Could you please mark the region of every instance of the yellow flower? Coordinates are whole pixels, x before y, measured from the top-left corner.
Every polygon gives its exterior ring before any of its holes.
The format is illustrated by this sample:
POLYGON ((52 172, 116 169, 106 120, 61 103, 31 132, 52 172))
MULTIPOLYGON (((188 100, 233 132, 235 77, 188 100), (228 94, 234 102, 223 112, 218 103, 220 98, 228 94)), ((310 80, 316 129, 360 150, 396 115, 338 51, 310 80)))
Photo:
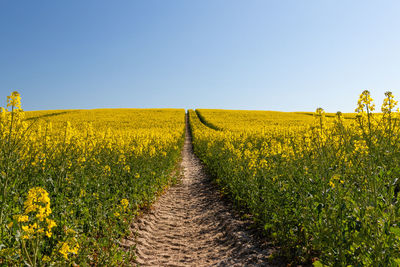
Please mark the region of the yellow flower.
POLYGON ((5 109, 2 107, 0 107, 1 120, 4 120, 2 121, 6 120, 6 113, 7 115, 6 111, 7 113, 6 109, 5 109))
POLYGON ((365 140, 355 140, 354 143, 354 151, 356 152, 360 152, 361 154, 366 155, 368 154, 368 146, 365 140))
POLYGON ((80 247, 78 243, 75 243, 77 244, 73 247, 75 248, 70 249, 70 252, 74 254, 78 254, 78 251, 80 247))
POLYGON ((102 169, 104 170, 104 174, 109 175, 111 174, 111 169, 109 165, 107 165, 102 169))
POLYGON ((51 212, 51 210, 48 206, 47 208, 39 207, 38 210, 38 214, 37 212, 36 216, 40 221, 43 221, 51 212))
POLYGON ((385 94, 386 98, 384 100, 382 105, 381 110, 383 113, 388 113, 392 112, 392 111, 398 103, 398 102, 394 100, 394 96, 393 96, 392 92, 388 91, 389 92, 385 92, 385 94))
POLYGON ((123 169, 125 171, 129 173, 131 169, 130 170, 130 166, 126 165, 125 165, 123 169))
POLYGON ((68 259, 68 254, 70 250, 69 246, 67 242, 64 242, 59 250, 59 252, 63 255, 64 259, 68 259))
POLYGON ((85 197, 86 196, 86 192, 83 188, 82 190, 81 188, 79 197, 82 198, 80 197, 85 197))
POLYGON ((70 228, 68 228, 66 232, 68 234, 75 234, 78 233, 74 230, 70 228))
POLYGON ((37 223, 32 223, 34 224, 24 225, 21 227, 24 232, 23 238, 26 239, 33 237, 35 233, 36 229, 38 229, 38 227, 37 223))
POLYGON ((54 226, 55 228, 56 224, 55 221, 54 221, 50 219, 46 218, 46 222, 49 230, 51 230, 54 226))
POLYGON ((28 195, 26 200, 24 203, 25 210, 25 214, 38 210, 39 212, 37 216, 41 221, 46 217, 50 215, 51 214, 50 203, 50 199, 46 190, 40 187, 33 187, 35 188, 31 188, 28 192, 28 195), (40 205, 38 204, 44 204, 44 206, 40 205))
POLYGON ((27 215, 19 215, 17 221, 20 222, 28 222, 29 218, 27 215))
POLYGON ((129 201, 126 199, 122 199, 121 202, 121 206, 122 204, 124 211, 129 205, 129 201))
POLYGON ((369 111, 374 111, 375 107, 375 106, 373 103, 372 104, 373 100, 370 96, 370 92, 368 90, 364 90, 360 96, 359 100, 358 101, 358 105, 356 109, 355 108, 355 112, 359 113, 363 113, 365 108, 369 111))
POLYGON ((78 251, 80 247, 78 242, 77 242, 76 238, 72 238, 74 239, 70 239, 67 241, 62 243, 62 244, 59 250, 59 253, 63 255, 64 259, 68 259, 68 254, 72 253, 73 254, 78 254, 78 251))
POLYGON ((45 255, 42 259, 43 262, 50 262, 51 260, 49 256, 45 255))
POLYGON ((20 95, 17 91, 13 91, 10 96, 7 96, 7 107, 14 107, 16 109, 21 109, 21 99, 20 95))
POLYGON ((37 218, 36 222, 27 225, 25 224, 21 226, 23 232, 22 239, 36 238, 35 234, 44 234, 48 237, 52 237, 52 228, 56 226, 55 222, 47 217, 51 214, 50 199, 47 192, 43 188, 39 187, 34 187, 29 190, 27 198, 24 203, 25 209, 25 214, 16 216, 18 222, 23 223, 29 222, 29 215, 25 215, 36 211, 34 218, 37 218), (45 221, 47 224, 40 223, 45 221))

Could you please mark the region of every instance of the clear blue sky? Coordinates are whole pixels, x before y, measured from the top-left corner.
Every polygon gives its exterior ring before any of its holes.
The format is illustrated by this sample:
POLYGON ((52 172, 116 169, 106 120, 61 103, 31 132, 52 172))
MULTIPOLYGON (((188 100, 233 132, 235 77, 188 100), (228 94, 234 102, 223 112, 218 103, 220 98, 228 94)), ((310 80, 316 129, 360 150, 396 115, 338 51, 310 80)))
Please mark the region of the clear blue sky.
POLYGON ((109 1, 95 0, 42 1, 22 0, 0 0, 0 103, 2 107, 11 91, 17 90, 21 93, 24 110, 53 109, 126 107, 259 109, 264 110, 309 111, 321 106, 328 111, 353 112, 358 96, 365 89, 369 89, 380 105, 385 91, 390 89, 400 100, 400 1, 332 0, 241 0, 144 0, 140 1, 128 0, 109 1))

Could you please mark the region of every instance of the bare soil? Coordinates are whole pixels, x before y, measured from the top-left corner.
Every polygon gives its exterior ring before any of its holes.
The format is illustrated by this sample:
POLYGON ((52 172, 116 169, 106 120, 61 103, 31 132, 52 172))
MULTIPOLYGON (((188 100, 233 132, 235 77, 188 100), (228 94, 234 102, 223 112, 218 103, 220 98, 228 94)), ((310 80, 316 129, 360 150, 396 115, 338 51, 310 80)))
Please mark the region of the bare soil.
POLYGON ((257 230, 251 230, 251 222, 244 220, 235 212, 230 203, 223 198, 216 187, 211 181, 199 159, 193 154, 192 142, 188 124, 186 120, 186 135, 181 164, 183 171, 183 177, 180 183, 171 187, 166 193, 161 196, 149 211, 139 217, 132 225, 133 236, 124 241, 126 245, 136 246, 136 252, 137 258, 135 264, 142 266, 270 266, 268 259, 273 250, 259 235, 257 230))

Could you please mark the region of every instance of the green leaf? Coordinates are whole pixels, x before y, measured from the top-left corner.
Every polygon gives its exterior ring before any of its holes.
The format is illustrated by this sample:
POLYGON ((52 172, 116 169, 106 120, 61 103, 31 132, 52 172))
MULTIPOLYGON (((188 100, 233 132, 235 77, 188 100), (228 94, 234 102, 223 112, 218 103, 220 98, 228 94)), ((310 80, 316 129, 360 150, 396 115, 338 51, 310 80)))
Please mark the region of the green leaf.
POLYGON ((390 227, 390 232, 396 235, 396 237, 400 237, 400 228, 396 227, 390 227))
POLYGON ((313 266, 316 267, 324 267, 324 263, 323 265, 320 261, 315 261, 314 263, 313 261, 313 266))

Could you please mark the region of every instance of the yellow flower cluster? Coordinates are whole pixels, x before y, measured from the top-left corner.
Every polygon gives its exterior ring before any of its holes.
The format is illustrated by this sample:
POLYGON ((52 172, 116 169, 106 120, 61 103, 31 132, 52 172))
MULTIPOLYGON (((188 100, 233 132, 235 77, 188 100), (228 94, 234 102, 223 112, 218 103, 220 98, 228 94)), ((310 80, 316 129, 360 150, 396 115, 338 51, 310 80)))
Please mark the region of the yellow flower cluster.
MULTIPOLYGON (((384 113, 391 113, 394 109, 398 103, 398 101, 394 100, 394 96, 393 96, 392 92, 388 91, 389 92, 385 92, 385 96, 386 96, 384 100, 382 105, 381 110, 384 113)), ((398 109, 397 112, 399 111, 398 109)))
POLYGON ((128 208, 129 204, 129 201, 126 199, 122 199, 121 201, 121 205, 124 211, 128 208))
POLYGON ((68 259, 68 257, 70 254, 77 255, 80 247, 78 242, 76 238, 74 237, 65 242, 62 242, 60 247, 59 252, 64 258, 64 259, 68 259))
POLYGON ((362 153, 360 154, 367 155, 368 153, 368 148, 367 144, 365 140, 355 140, 354 143, 354 151, 357 152, 362 153))
POLYGON ((114 211, 114 216, 117 218, 121 217, 121 213, 124 214, 126 214, 129 210, 128 211, 129 204, 129 200, 124 198, 120 201, 120 205, 118 205, 115 212, 114 211))
POLYGON ((14 109, 21 109, 21 98, 20 94, 16 91, 13 91, 10 96, 7 96, 7 107, 12 107, 14 109))
POLYGON ((50 203, 50 199, 46 190, 40 187, 35 187, 30 189, 28 193, 27 198, 24 203, 24 214, 18 216, 17 220, 19 223, 23 223, 21 227, 24 233, 22 237, 24 239, 36 238, 38 234, 39 235, 44 233, 48 237, 52 237, 52 229, 57 225, 53 220, 48 218, 51 213, 50 203), (28 216, 33 215, 31 218, 28 216), (28 222, 32 222, 28 224, 28 222))
POLYGON ((36 217, 41 221, 42 221, 51 214, 50 201, 50 199, 46 190, 40 187, 34 187, 29 190, 26 201, 24 202, 25 214, 28 214, 32 212, 37 212, 36 217))
POLYGON ((21 98, 19 92, 14 92, 9 96, 7 96, 7 108, 0 107, 0 138, 4 138, 9 137, 17 137, 19 133, 25 132, 28 128, 28 124, 25 120, 25 113, 21 107, 21 98), (7 109, 11 106, 11 110, 7 109))
POLYGON ((355 112, 361 113, 366 111, 371 112, 375 110, 375 105, 373 104, 373 100, 370 95, 370 93, 368 90, 364 90, 360 96, 358 101, 358 105, 356 109, 355 108, 355 112))

